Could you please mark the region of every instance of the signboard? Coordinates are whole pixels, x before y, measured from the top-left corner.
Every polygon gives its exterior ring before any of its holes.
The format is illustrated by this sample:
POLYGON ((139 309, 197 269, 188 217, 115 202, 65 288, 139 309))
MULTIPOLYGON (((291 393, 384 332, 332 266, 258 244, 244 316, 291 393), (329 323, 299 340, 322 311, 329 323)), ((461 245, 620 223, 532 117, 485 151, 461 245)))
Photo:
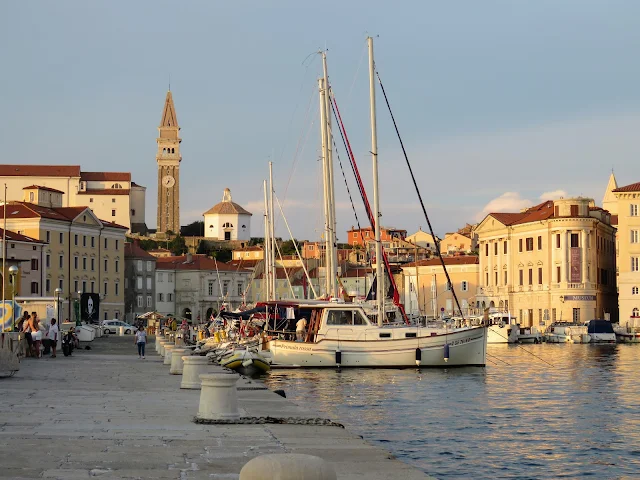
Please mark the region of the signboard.
POLYGON ((53 318, 57 318, 53 304, 46 304, 46 318, 47 322, 51 320, 53 318))
POLYGON ((99 294, 95 293, 82 293, 80 301, 80 317, 83 321, 90 322, 98 322, 99 318, 99 305, 100 303, 99 294))
POLYGON ((564 298, 565 301, 596 301, 596 296, 594 295, 565 295, 564 298))
POLYGON ((570 248, 570 283, 581 283, 582 279, 581 258, 581 248, 577 247, 570 248))

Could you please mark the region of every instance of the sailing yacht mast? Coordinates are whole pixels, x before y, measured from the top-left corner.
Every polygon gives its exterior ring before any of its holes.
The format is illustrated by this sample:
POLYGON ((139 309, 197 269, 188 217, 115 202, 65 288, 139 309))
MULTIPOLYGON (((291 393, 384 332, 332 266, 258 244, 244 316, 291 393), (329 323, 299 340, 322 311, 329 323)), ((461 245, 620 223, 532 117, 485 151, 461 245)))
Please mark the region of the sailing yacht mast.
POLYGON ((322 52, 325 109, 325 127, 326 163, 327 167, 326 176, 328 195, 327 203, 328 209, 328 231, 330 243, 330 248, 327 252, 328 266, 330 277, 329 283, 330 287, 330 295, 335 298, 338 294, 337 281, 337 245, 336 226, 335 199, 333 171, 332 146, 331 98, 326 56, 326 52, 322 52))
POLYGON ((379 196, 378 173, 377 142, 376 106, 375 97, 375 70, 373 50, 373 37, 367 37, 369 57, 370 98, 371 138, 371 149, 373 169, 373 194, 375 229, 376 276, 377 282, 376 298, 378 311, 378 326, 382 326, 385 313, 384 309, 385 297, 382 250, 380 228, 380 215, 379 196))
POLYGON ((265 300, 271 300, 271 296, 270 281, 271 277, 270 268, 270 228, 267 189, 267 181, 263 180, 264 198, 264 245, 263 254, 264 262, 263 285, 265 292, 265 300))
POLYGON ((272 296, 271 300, 275 300, 277 295, 276 282, 275 252, 276 246, 276 242, 274 230, 274 219, 273 196, 274 188, 273 190, 273 185, 272 162, 269 162, 269 228, 271 245, 270 246, 270 256, 269 260, 271 265, 270 269, 271 277, 270 279, 271 283, 271 290, 272 296))
POLYGON ((326 120, 327 114, 326 92, 324 78, 318 79, 320 107, 321 147, 322 154, 324 210, 325 222, 324 236, 325 244, 325 293, 328 297, 333 295, 331 279, 332 278, 331 263, 331 253, 332 246, 330 230, 330 193, 328 177, 328 170, 327 151, 328 147, 327 142, 327 124, 326 120))

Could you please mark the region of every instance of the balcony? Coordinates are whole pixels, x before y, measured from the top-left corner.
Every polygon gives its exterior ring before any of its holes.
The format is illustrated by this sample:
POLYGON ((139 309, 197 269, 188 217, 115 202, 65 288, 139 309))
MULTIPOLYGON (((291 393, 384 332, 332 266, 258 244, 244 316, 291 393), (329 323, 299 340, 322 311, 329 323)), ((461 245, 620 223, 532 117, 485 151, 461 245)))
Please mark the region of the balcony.
POLYGON ((583 289, 585 288, 585 284, 583 283, 568 283, 567 286, 568 289, 583 289))

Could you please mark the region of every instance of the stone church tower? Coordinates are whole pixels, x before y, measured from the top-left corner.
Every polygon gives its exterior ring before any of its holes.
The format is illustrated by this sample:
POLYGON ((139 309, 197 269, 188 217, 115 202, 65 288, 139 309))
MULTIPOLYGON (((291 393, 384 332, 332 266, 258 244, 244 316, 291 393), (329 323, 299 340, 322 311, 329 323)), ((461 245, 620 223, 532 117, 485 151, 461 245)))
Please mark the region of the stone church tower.
POLYGON ((158 169, 157 233, 171 231, 176 234, 180 234, 179 197, 179 166, 181 161, 180 148, 179 128, 171 91, 167 91, 165 102, 157 140, 158 148, 156 158, 158 169))

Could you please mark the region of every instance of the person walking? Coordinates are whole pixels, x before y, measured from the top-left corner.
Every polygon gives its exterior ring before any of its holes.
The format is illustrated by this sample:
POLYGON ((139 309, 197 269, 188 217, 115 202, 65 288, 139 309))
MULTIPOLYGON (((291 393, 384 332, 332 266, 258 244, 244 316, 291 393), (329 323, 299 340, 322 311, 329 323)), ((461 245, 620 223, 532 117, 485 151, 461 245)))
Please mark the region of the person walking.
POLYGON ((305 330, 307 326, 307 321, 305 317, 302 317, 301 319, 297 321, 296 326, 296 341, 300 342, 304 342, 304 338, 305 330))
POLYGON ((145 353, 146 339, 147 335, 145 331, 143 326, 140 326, 138 330, 135 335, 135 343, 137 344, 138 350, 139 358, 145 359, 145 353))
POLYGON ((49 345, 52 351, 51 358, 56 358, 56 351, 58 338, 59 330, 56 319, 52 317, 49 329, 47 335, 49 345))
POLYGON ((40 322, 37 316, 37 312, 32 312, 32 332, 31 334, 35 351, 36 358, 41 358, 41 345, 43 336, 40 327, 40 322))

